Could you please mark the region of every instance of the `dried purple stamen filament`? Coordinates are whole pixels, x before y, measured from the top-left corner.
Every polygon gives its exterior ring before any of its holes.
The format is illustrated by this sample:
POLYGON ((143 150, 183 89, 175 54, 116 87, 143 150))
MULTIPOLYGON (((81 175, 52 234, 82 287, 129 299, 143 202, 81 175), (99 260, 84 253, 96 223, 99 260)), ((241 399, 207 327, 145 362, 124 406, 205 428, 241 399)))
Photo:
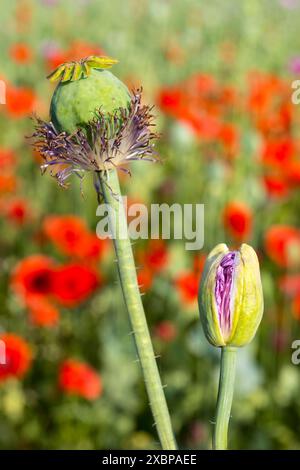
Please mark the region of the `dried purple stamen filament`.
POLYGON ((236 262, 236 258, 238 253, 235 251, 231 251, 224 256, 221 261, 217 269, 216 277, 215 296, 217 307, 220 328, 224 339, 227 339, 229 335, 231 330, 232 320, 231 310, 232 290, 233 279, 236 262))

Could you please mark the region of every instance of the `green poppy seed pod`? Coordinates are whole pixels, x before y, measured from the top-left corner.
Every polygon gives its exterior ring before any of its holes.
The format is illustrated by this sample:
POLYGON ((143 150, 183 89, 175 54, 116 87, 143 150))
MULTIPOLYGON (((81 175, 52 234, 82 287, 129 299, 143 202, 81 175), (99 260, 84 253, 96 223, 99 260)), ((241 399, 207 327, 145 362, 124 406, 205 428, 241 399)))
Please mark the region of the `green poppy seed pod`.
POLYGON ((218 347, 226 346, 239 347, 246 345, 252 340, 262 319, 263 311, 263 296, 258 259, 254 249, 245 243, 236 251, 230 251, 225 244, 218 244, 210 253, 205 264, 199 291, 199 307, 201 320, 206 337, 211 344, 218 347))
POLYGON ((122 82, 109 71, 104 69, 112 65, 115 61, 108 58, 92 57, 81 61, 63 64, 48 77, 51 81, 60 80, 55 90, 51 101, 50 110, 51 120, 57 130, 72 133, 80 127, 85 127, 95 116, 95 111, 100 109, 103 115, 108 114, 112 115, 117 109, 129 107, 131 98, 128 89, 124 83, 122 82))

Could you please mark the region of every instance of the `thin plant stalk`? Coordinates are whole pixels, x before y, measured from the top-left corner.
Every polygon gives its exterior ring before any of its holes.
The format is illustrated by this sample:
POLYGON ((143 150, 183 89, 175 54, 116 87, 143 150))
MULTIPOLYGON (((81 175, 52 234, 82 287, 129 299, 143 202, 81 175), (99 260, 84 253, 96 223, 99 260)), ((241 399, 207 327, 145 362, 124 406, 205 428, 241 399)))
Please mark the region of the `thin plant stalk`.
POLYGON ((139 359, 142 369, 152 412, 162 448, 166 450, 176 450, 176 444, 173 432, 169 413, 157 365, 145 314, 138 285, 135 264, 130 240, 127 233, 127 222, 124 207, 120 190, 118 175, 116 170, 111 170, 108 177, 99 173, 99 178, 100 188, 104 198, 105 202, 113 212, 109 215, 110 223, 110 231, 114 234, 113 239, 117 260, 120 281, 124 299, 127 309, 136 344, 139 359))
POLYGON ((221 357, 220 374, 218 395, 217 402, 216 420, 213 437, 213 449, 218 450, 227 450, 228 428, 231 411, 234 389, 236 366, 236 348, 227 346, 228 347, 222 347, 221 357))

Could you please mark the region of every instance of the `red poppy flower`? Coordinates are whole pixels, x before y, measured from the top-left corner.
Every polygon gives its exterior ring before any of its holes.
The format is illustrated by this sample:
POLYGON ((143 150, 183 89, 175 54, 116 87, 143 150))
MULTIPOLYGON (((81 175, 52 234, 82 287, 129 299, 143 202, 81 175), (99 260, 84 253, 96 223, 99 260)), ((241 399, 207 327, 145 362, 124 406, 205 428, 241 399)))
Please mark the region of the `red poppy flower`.
POLYGON ((27 116, 31 114, 34 110, 35 103, 36 101, 36 97, 34 91, 29 88, 21 87, 8 86, 6 92, 6 108, 8 112, 12 117, 19 118, 27 116))
POLYGON ((299 265, 300 261, 300 230, 290 226, 284 225, 274 225, 268 229, 265 235, 265 248, 266 252, 271 259, 281 267, 290 267, 299 265))
POLYGON ((224 209, 223 214, 223 221, 225 229, 229 232, 232 237, 238 240, 244 240, 248 238, 251 232, 252 228, 252 221, 253 217, 252 210, 244 202, 233 201, 228 203, 224 209))
POLYGON ((2 172, 6 170, 10 170, 15 166, 16 160, 16 159, 14 151, 8 148, 0 148, 0 166, 1 172, 2 172))
POLYGON ((238 148, 239 138, 237 128, 232 124, 228 123, 224 123, 221 127, 218 137, 224 148, 229 157, 233 157, 236 155, 238 148))
POLYGON ((271 75, 258 72, 253 72, 250 77, 249 84, 250 85, 249 92, 248 103, 249 109, 253 112, 261 113, 272 108, 273 102, 276 98, 280 97, 286 89, 285 83, 280 80, 280 78, 274 75, 271 75))
POLYGON ((32 59, 33 54, 31 49, 27 44, 21 43, 16 43, 11 46, 9 52, 11 59, 20 64, 24 64, 29 63, 32 59))
POLYGON ((282 134, 290 131, 292 120, 292 109, 290 106, 290 110, 286 109, 271 111, 267 112, 256 117, 256 121, 255 122, 256 128, 260 131, 262 135, 268 138, 270 136, 282 134))
POLYGON ((228 110, 237 105, 237 98, 236 93, 232 87, 224 86, 216 81, 214 77, 206 74, 196 74, 178 85, 162 89, 158 96, 158 103, 161 109, 167 114, 175 118, 189 126, 199 140, 203 141, 208 144, 212 142, 220 144, 226 158, 230 158, 234 157, 238 149, 238 131, 234 124, 227 122, 228 116, 228 110))
POLYGON ((51 48, 50 51, 45 54, 46 55, 45 60, 46 58, 46 67, 49 72, 55 70, 59 65, 63 63, 68 62, 68 52, 67 52, 55 47, 56 48, 51 48))
POLYGON ((163 111, 172 115, 176 117, 178 112, 182 108, 185 98, 183 91, 179 88, 173 87, 175 88, 165 88, 161 90, 157 98, 158 104, 163 111))
POLYGON ((48 295, 52 293, 53 287, 53 282, 55 271, 53 261, 48 257, 41 255, 32 255, 20 261, 15 268, 12 278, 11 283, 14 290, 25 299, 32 295, 48 295))
POLYGON ((292 120, 293 106, 290 97, 290 84, 285 82, 275 75, 269 75, 256 72, 250 77, 250 87, 247 106, 254 117, 254 121, 257 128, 266 136, 284 133, 290 130, 292 120))
POLYGON ((71 215, 62 216, 50 215, 44 221, 43 230, 49 240, 64 254, 84 259, 97 260, 101 257, 108 245, 107 240, 101 240, 95 235, 89 232, 85 222, 79 217, 71 215))
POLYGON ((86 225, 83 220, 79 217, 71 215, 62 216, 50 215, 44 221, 43 226, 43 230, 49 240, 63 253, 69 255, 77 256, 81 253, 82 247, 88 232, 86 225))
POLYGON ((142 265, 148 267, 152 271, 156 273, 161 272, 166 266, 168 262, 168 252, 166 243, 162 240, 150 240, 146 250, 139 254, 139 261, 142 265))
POLYGON ((270 174, 268 174, 264 175, 263 180, 263 184, 264 182, 265 189, 269 197, 274 198, 280 198, 285 197, 288 193, 290 188, 283 173, 280 174, 274 173, 270 174))
POLYGON ((155 326, 155 335, 163 341, 166 342, 171 342, 176 338, 177 334, 177 329, 175 325, 175 324, 170 321, 163 321, 161 322, 155 326))
POLYGON ((1 174, 0 177, 0 194, 6 194, 11 193, 16 190, 17 184, 17 180, 15 175, 11 174, 1 174))
POLYGON ((198 110, 195 111, 190 109, 181 114, 181 120, 184 121, 191 126, 197 137, 198 137, 206 141, 210 141, 218 139, 221 135, 223 123, 218 117, 201 112, 198 110))
POLYGON ((300 161, 298 160, 294 160, 290 162, 289 162, 285 168, 285 172, 287 180, 290 184, 293 187, 297 186, 296 187, 300 185, 300 161))
POLYGON ((153 276, 152 272, 149 268, 145 267, 140 269, 137 271, 138 284, 140 288, 141 291, 144 292, 148 291, 151 287, 153 283, 153 276))
POLYGON ((206 255, 202 254, 200 255, 198 255, 194 256, 193 265, 194 272, 199 276, 199 278, 201 277, 204 267, 206 260, 206 255))
POLYGON ((3 350, 4 354, 5 364, 0 364, 0 381, 2 381, 12 377, 22 378, 27 372, 30 366, 32 361, 32 357, 31 348, 25 340, 19 336, 13 333, 6 333, 0 335, 1 344, 4 345, 3 350))
POLYGON ((196 92, 198 95, 205 96, 208 98, 212 98, 215 97, 218 90, 218 84, 214 76, 207 74, 199 73, 192 76, 187 82, 187 87, 190 93, 196 92))
POLYGON ((268 165, 274 165, 279 166, 285 165, 290 162, 293 156, 295 151, 295 147, 293 142, 290 137, 284 137, 271 140, 266 140, 263 147, 262 152, 262 162, 268 165))
POLYGON ((59 320, 60 316, 58 309, 53 305, 51 303, 48 299, 43 296, 36 295, 32 295, 27 299, 26 304, 29 310, 29 316, 32 323, 37 326, 44 327, 52 327, 56 326, 59 320))
POLYGON ((87 299, 101 284, 101 279, 99 274, 94 270, 92 268, 74 263, 63 266, 57 269, 54 277, 53 288, 53 296, 63 305, 70 306, 74 306, 87 299))
POLYGON ((99 239, 95 234, 88 233, 85 238, 83 242, 82 248, 79 257, 83 259, 92 261, 93 260, 97 260, 101 259, 104 254, 109 248, 110 244, 110 240, 106 239, 99 239))
POLYGON ((92 55, 105 55, 104 50, 98 45, 79 39, 75 39, 71 44, 70 48, 68 49, 69 61, 74 61, 82 59, 82 57, 86 57, 92 55))
POLYGON ((200 277, 198 273, 190 272, 186 272, 178 275, 175 280, 175 285, 177 289, 182 302, 184 304, 188 305, 193 303, 197 300, 199 284, 199 277, 200 277))
POLYGON ((65 62, 76 61, 88 56, 93 55, 105 55, 103 50, 99 46, 80 40, 74 40, 68 49, 64 50, 57 48, 48 53, 46 59, 46 65, 49 70, 53 70, 61 64, 65 62))
POLYGON ((23 224, 29 219, 31 214, 28 205, 27 201, 24 199, 18 198, 14 198, 16 199, 12 199, 5 202, 5 212, 4 212, 7 218, 12 222, 18 225, 22 225, 23 224))
POLYGON ((98 399, 102 392, 102 383, 100 375, 90 366, 83 362, 73 359, 68 359, 63 362, 59 371, 59 386, 66 394, 78 396, 91 400, 98 399))

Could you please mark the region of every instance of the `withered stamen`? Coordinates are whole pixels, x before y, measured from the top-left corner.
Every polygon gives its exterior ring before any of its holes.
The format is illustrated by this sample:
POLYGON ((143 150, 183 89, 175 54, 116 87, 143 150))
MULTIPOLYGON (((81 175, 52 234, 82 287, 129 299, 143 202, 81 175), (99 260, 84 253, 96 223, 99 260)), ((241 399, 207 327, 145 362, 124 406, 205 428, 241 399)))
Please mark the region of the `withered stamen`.
POLYGON ((115 168, 119 168, 124 171, 129 172, 123 165, 131 161, 142 160, 157 162, 158 156, 154 150, 153 141, 159 136, 150 130, 153 125, 152 108, 146 105, 141 105, 141 89, 132 94, 131 104, 128 109, 122 108, 116 110, 114 114, 104 115, 100 109, 95 111, 95 117, 86 125, 85 130, 79 129, 72 134, 64 132, 59 133, 51 122, 45 122, 39 118, 35 118, 37 123, 32 137, 34 141, 33 146, 41 155, 45 162, 41 166, 43 174, 48 168, 52 168, 51 175, 56 177, 61 186, 66 187, 66 181, 73 173, 82 178, 85 171, 98 172, 106 172, 115 168))

